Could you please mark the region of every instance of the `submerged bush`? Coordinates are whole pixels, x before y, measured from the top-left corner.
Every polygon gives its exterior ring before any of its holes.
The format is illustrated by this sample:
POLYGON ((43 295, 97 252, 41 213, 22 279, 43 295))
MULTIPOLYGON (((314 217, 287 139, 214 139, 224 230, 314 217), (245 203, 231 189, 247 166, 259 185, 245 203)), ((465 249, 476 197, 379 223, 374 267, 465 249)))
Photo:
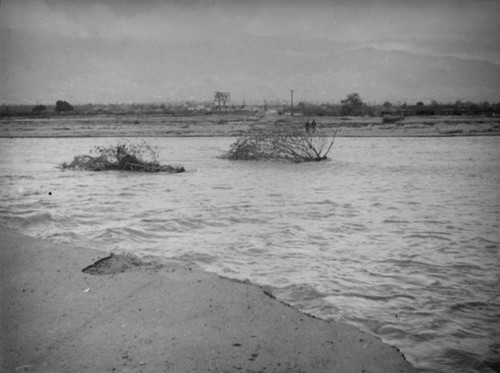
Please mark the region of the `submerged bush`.
POLYGON ((279 159, 297 162, 318 161, 325 160, 333 145, 338 128, 332 137, 319 136, 305 132, 301 129, 295 128, 285 124, 275 124, 271 127, 263 127, 251 129, 248 133, 240 137, 231 145, 229 150, 221 155, 220 157, 224 159, 235 160, 264 160, 279 159))
POLYGON ((61 163, 60 169, 72 169, 98 171, 109 170, 137 171, 146 172, 167 172, 176 173, 185 171, 184 167, 178 166, 160 165, 158 161, 159 155, 158 149, 149 145, 144 142, 137 144, 117 143, 119 144, 106 147, 95 147, 89 152, 97 155, 83 155, 75 156, 71 163, 61 163))

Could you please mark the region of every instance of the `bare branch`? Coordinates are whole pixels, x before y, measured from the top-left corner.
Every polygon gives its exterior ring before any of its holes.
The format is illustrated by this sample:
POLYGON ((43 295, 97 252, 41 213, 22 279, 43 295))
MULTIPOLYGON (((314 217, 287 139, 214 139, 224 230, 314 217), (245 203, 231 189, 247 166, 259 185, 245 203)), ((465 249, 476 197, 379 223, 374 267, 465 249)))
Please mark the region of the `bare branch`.
POLYGON ((334 137, 312 136, 296 128, 283 124, 275 124, 269 127, 259 127, 253 128, 246 134, 236 139, 235 143, 231 145, 230 150, 222 154, 221 158, 232 160, 258 160, 279 159, 290 160, 296 162, 318 161, 326 159, 328 154, 332 148, 334 139, 337 131, 335 131, 334 137))

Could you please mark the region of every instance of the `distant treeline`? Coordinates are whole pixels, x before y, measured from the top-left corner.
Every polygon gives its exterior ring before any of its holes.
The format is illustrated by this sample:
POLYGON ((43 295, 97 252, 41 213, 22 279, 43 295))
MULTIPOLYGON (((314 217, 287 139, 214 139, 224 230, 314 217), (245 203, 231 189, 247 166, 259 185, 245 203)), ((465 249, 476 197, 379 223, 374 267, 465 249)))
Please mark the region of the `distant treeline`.
MULTIPOLYGON (((374 117, 437 116, 500 116, 500 102, 496 103, 484 102, 480 103, 456 101, 455 103, 441 103, 434 101, 428 103, 418 102, 414 104, 394 104, 388 101, 380 105, 366 104, 357 93, 351 93, 338 104, 301 102, 295 105, 293 111, 295 115, 316 116, 369 116, 374 117)), ((166 103, 96 104, 72 105, 66 101, 58 101, 53 105, 0 105, 0 117, 41 117, 64 116, 110 116, 145 115, 162 116, 169 115, 174 116, 191 115, 195 114, 206 115, 217 112, 211 103, 166 103)), ((279 115, 291 113, 291 106, 281 103, 266 103, 258 105, 228 105, 223 112, 228 113, 255 113, 272 111, 279 115)))
POLYGON ((352 111, 339 104, 323 104, 299 103, 299 111, 305 115, 310 116, 386 116, 397 115, 404 116, 485 116, 487 117, 500 116, 500 103, 492 104, 486 102, 480 104, 468 102, 451 104, 445 104, 437 103, 425 104, 420 102, 416 104, 408 104, 384 106, 385 105, 365 105, 352 111))
MULTIPOLYGON (((7 104, 0 105, 0 117, 38 117, 69 116, 124 116, 133 115, 137 116, 146 115, 155 115, 159 116, 170 115, 188 115, 193 113, 204 114, 209 114, 216 111, 210 105, 186 103, 182 104, 140 103, 98 104, 78 104, 72 105, 65 101, 59 101, 54 105, 5 105, 7 104)), ((227 106, 226 112, 243 111, 243 106, 233 106, 227 106)))
POLYGON ((478 103, 457 101, 454 103, 440 103, 436 101, 432 101, 426 104, 422 102, 418 102, 415 104, 394 104, 388 101, 385 102, 381 105, 372 105, 365 103, 357 93, 351 93, 339 104, 316 104, 301 102, 298 105, 299 111, 308 116, 401 116, 399 117, 409 116, 500 116, 500 102, 493 104, 486 102, 478 103))

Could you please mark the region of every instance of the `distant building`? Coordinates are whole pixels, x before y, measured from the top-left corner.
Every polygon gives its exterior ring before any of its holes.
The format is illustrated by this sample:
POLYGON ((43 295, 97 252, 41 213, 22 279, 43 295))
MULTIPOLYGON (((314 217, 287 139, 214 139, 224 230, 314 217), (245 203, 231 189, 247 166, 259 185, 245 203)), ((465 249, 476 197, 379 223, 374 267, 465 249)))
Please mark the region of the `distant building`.
POLYGON ((220 91, 214 93, 214 109, 217 111, 227 110, 227 104, 230 100, 230 93, 228 92, 218 92, 220 91))

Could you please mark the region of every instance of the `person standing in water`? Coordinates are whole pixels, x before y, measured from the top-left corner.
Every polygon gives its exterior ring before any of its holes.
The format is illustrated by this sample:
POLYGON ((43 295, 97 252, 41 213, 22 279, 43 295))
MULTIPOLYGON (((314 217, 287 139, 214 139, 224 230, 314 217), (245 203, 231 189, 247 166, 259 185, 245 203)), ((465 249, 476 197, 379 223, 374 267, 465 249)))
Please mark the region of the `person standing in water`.
POLYGON ((308 119, 305 124, 305 132, 308 133, 309 133, 310 129, 310 123, 308 119))
POLYGON ((314 133, 316 132, 316 122, 313 118, 313 120, 311 124, 311 132, 314 133))

